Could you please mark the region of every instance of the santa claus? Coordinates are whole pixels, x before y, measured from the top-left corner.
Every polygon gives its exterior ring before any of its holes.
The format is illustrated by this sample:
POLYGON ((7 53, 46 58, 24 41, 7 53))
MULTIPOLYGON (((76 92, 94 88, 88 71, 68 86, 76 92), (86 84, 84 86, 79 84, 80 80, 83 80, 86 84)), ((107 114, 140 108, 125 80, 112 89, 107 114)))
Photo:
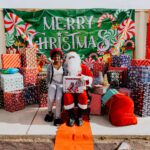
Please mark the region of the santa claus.
MULTIPOLYGON (((76 122, 78 126, 82 126, 83 122, 82 117, 82 115, 85 109, 87 109, 88 99, 87 92, 86 94, 86 89, 81 93, 65 93, 64 96, 64 109, 68 111, 68 115, 69 117, 68 122, 68 126, 73 126, 75 122, 75 118, 74 111, 75 101, 77 101, 78 110, 76 122)), ((91 86, 91 85, 93 81, 93 76, 91 72, 85 65, 81 64, 81 60, 79 55, 75 52, 69 52, 66 56, 65 67, 66 65, 67 76, 81 76, 81 79, 85 81, 87 86, 91 86)))

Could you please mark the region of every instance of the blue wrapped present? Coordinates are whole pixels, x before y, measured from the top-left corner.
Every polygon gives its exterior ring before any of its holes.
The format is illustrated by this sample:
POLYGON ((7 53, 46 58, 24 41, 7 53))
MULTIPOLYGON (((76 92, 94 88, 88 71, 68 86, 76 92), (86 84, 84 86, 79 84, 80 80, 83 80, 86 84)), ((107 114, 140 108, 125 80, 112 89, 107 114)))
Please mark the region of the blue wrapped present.
POLYGON ((3 91, 4 90, 0 89, 0 108, 3 108, 4 106, 4 96, 3 91))
POLYGON ((131 95, 131 96, 134 101, 135 113, 138 114, 138 115, 143 117, 150 116, 150 82, 135 82, 132 88, 131 95))
POLYGON ((130 66, 128 69, 128 83, 135 82, 150 82, 150 66, 130 66))
POLYGON ((37 86, 28 86, 30 87, 25 87, 24 91, 23 92, 25 103, 26 104, 37 104, 38 102, 38 90, 37 86))
POLYGON ((122 54, 119 56, 114 55, 112 58, 112 66, 115 67, 129 67, 131 64, 131 59, 129 55, 122 54))

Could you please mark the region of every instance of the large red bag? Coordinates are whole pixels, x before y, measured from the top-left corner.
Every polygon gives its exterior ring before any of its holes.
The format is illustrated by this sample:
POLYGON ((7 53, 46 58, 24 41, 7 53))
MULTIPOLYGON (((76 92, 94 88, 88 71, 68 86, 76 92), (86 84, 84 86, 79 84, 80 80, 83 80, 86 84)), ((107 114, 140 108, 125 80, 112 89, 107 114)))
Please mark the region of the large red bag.
POLYGON ((107 107, 109 111, 108 113, 110 122, 114 125, 119 126, 123 126, 137 124, 137 119, 135 115, 134 114, 134 104, 131 98, 123 94, 119 93, 114 95, 107 101, 106 106, 107 107))

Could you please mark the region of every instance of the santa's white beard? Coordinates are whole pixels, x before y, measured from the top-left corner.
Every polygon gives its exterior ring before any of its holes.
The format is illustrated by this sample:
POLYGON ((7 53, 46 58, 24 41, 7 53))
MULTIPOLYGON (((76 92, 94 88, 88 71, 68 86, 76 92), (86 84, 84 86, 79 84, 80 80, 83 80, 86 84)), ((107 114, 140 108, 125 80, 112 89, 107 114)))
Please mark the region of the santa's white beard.
POLYGON ((80 61, 79 60, 75 58, 71 58, 71 59, 67 61, 67 66, 68 72, 70 76, 76 76, 80 74, 81 72, 81 68, 80 61))

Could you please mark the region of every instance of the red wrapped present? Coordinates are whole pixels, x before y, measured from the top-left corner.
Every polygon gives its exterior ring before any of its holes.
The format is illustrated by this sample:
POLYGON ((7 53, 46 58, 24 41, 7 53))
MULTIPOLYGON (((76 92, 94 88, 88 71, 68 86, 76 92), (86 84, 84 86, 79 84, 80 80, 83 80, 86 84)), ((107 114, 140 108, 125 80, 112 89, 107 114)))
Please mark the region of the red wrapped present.
POLYGON ((39 84, 40 80, 45 79, 46 79, 46 77, 47 73, 45 72, 40 72, 39 74, 38 72, 36 84, 39 86, 39 84))
MULTIPOLYGON (((98 73, 103 72, 104 64, 103 61, 100 58, 98 58, 98 55, 96 53, 92 53, 90 55, 89 58, 91 58, 92 59, 92 57, 95 57, 96 59, 95 61, 93 61, 92 73, 93 72, 94 77, 99 77, 100 74, 98 73)), ((93 60, 94 60, 94 59, 93 60)))
POLYGON ((95 115, 100 115, 101 113, 101 95, 97 94, 93 94, 92 92, 91 96, 92 100, 91 98, 90 108, 91 108, 90 114, 95 115))
POLYGON ((21 54, 22 58, 22 63, 23 67, 37 67, 37 63, 36 50, 33 48, 26 48, 26 50, 25 48, 23 52, 22 50, 22 56, 21 54))
POLYGON ((42 93, 40 94, 39 103, 39 107, 47 107, 47 102, 48 94, 42 93))
POLYGON ((29 67, 31 68, 26 67, 22 67, 20 70, 22 74, 23 72, 23 75, 33 75, 37 76, 38 72, 38 69, 34 67, 29 67))
POLYGON ((25 74, 24 77, 24 85, 26 86, 35 85, 37 80, 37 76, 30 74, 25 74))
POLYGON ((25 103, 23 97, 23 92, 24 91, 20 90, 19 91, 7 92, 4 93, 4 109, 8 111, 12 112, 24 109, 25 105, 25 103))
POLYGON ((20 68, 21 66, 21 58, 20 54, 2 54, 1 57, 2 63, 2 67, 3 69, 14 68, 20 68))
POLYGON ((144 60, 136 59, 132 59, 131 64, 131 66, 150 66, 150 59, 142 59, 144 60))

